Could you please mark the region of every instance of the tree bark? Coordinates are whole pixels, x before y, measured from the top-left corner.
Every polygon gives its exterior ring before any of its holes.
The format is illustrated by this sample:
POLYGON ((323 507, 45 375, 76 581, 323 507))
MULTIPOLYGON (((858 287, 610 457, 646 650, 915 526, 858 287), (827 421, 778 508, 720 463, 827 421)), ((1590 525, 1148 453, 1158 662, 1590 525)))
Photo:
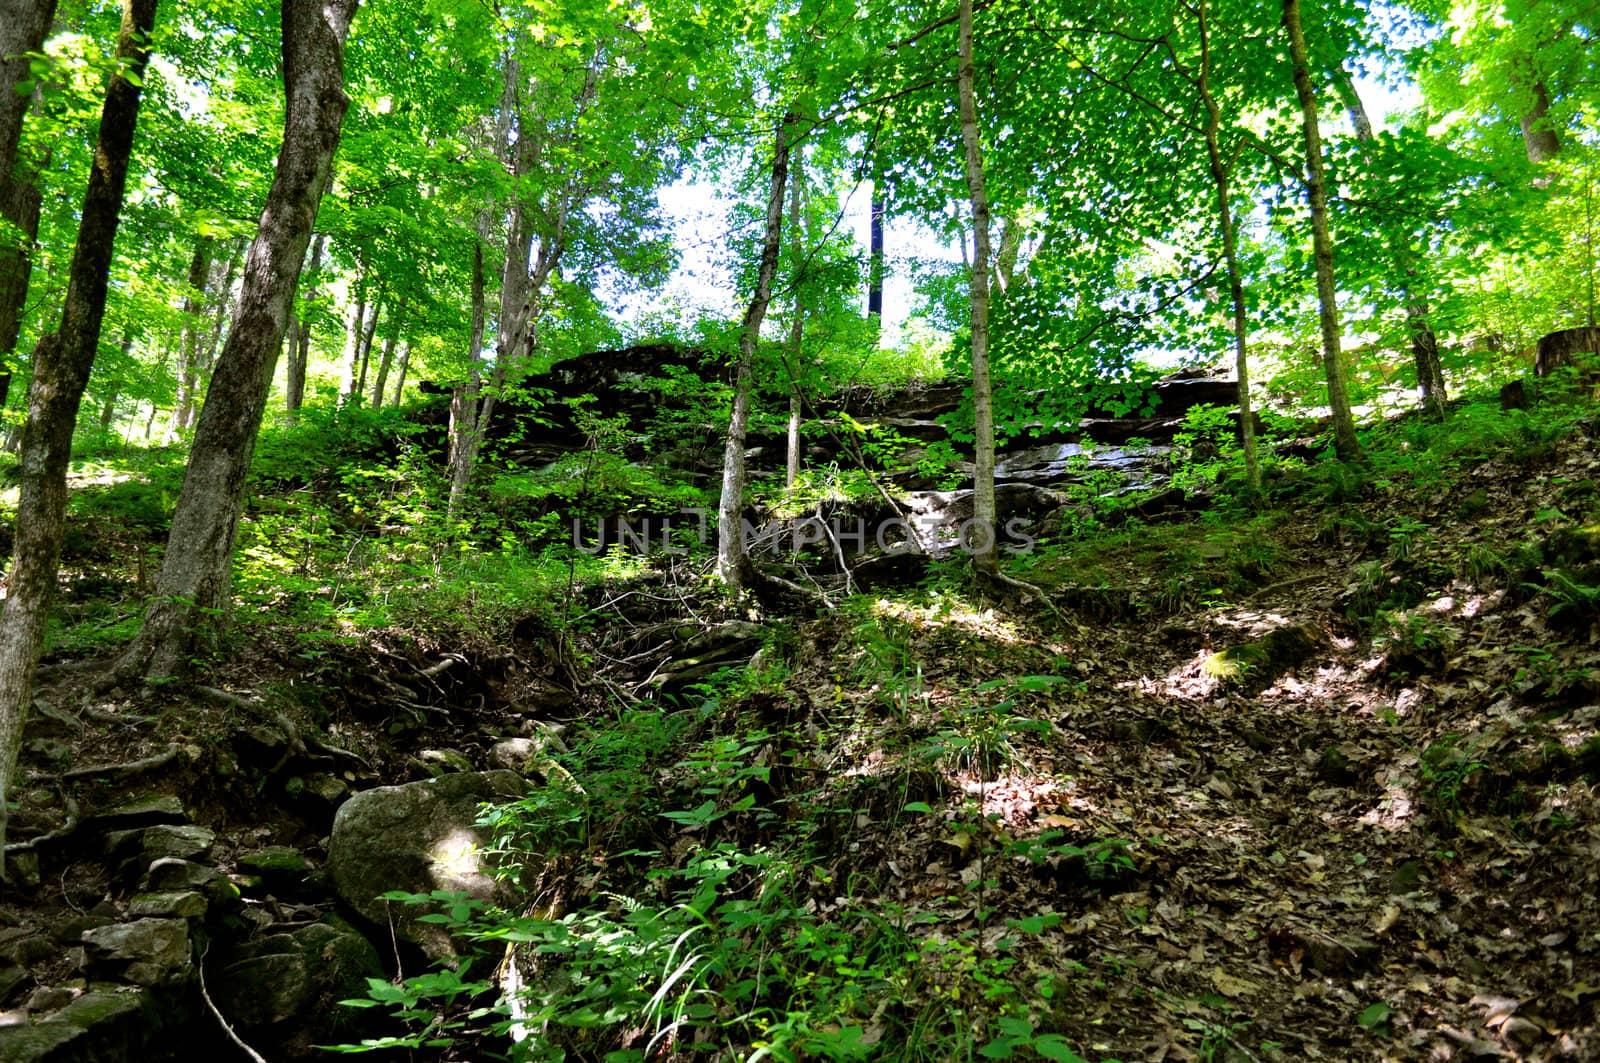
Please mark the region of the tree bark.
POLYGON ((969 294, 975 440, 975 466, 972 534, 962 544, 970 551, 975 569, 983 575, 998 576, 997 528, 994 475, 995 442, 989 360, 989 317, 990 209, 987 199, 976 106, 972 0, 960 0, 957 87, 965 170, 974 232, 974 252, 969 268, 969 294))
POLYGON ((202 317, 205 307, 206 289, 210 274, 214 240, 209 236, 201 236, 197 241, 187 276, 187 290, 183 307, 184 319, 180 344, 174 430, 179 433, 187 433, 193 426, 197 394, 196 390, 201 352, 202 317))
POLYGON ((1560 137, 1548 118, 1550 103, 1549 94, 1543 80, 1536 80, 1528 87, 1534 101, 1519 120, 1526 153, 1530 162, 1540 163, 1560 153, 1562 147, 1560 137))
POLYGON ((790 177, 790 220, 793 267, 791 282, 794 294, 793 316, 789 340, 793 370, 790 375, 789 413, 786 440, 786 488, 793 489, 800 473, 800 441, 801 411, 800 378, 804 361, 803 343, 806 308, 802 283, 805 263, 805 249, 801 238, 802 224, 803 154, 794 154, 792 161, 792 173, 790 177))
POLYGON ((242 240, 229 240, 227 265, 222 279, 217 289, 216 308, 209 340, 199 364, 199 376, 203 387, 210 378, 217 349, 222 339, 224 329, 227 325, 233 284, 246 246, 242 240))
POLYGON ((313 242, 308 270, 311 282, 290 336, 290 362, 287 368, 286 383, 286 412, 288 423, 294 424, 303 405, 309 360, 311 324, 309 314, 320 295, 318 286, 326 236, 318 234, 313 242))
POLYGON ((869 268, 867 302, 867 315, 876 330, 881 333, 883 305, 883 288, 885 269, 885 221, 886 205, 883 188, 884 179, 880 168, 874 173, 869 225, 869 268))
POLYGON ((108 86, 81 213, 79 230, 59 327, 36 344, 19 464, 20 484, 12 567, 7 579, 7 596, 0 614, 0 878, 4 869, 4 838, 9 794, 56 582, 64 526, 71 439, 100 338, 114 248, 141 97, 142 77, 150 55, 147 46, 156 11, 156 0, 125 0, 117 48, 120 67, 108 86))
POLYGON ((792 110, 782 117, 776 132, 761 257, 755 290, 743 319, 735 368, 732 406, 724 453, 722 489, 718 509, 718 576, 732 594, 739 595, 749 580, 750 564, 743 532, 743 499, 747 476, 745 454, 752 383, 752 370, 763 321, 767 311, 781 243, 784 201, 791 147, 791 130, 799 118, 792 110))
POLYGON ((1283 23, 1288 33, 1295 86, 1300 105, 1307 158, 1307 186, 1310 206, 1324 373, 1327 385, 1336 453, 1343 462, 1361 461, 1362 453, 1350 407, 1341 351, 1341 334, 1336 297, 1333 249, 1326 198, 1326 180, 1316 103, 1298 0, 1283 0, 1283 23))
POLYGON ((448 464, 450 487, 446 519, 453 521, 459 513, 472 466, 467 450, 476 446, 478 405, 481 388, 481 361, 486 322, 485 270, 483 252, 486 235, 486 220, 480 218, 479 232, 474 244, 471 284, 471 328, 468 357, 468 379, 453 389, 450 412, 448 464))
POLYGON ((357 375, 361 350, 361 345, 367 309, 367 280, 364 275, 356 283, 356 299, 347 328, 339 402, 341 406, 349 402, 356 391, 357 375))
POLYGON ((402 343, 397 369, 397 381, 391 402, 391 406, 399 406, 401 403, 407 378, 412 345, 409 340, 402 343))
POLYGON ((30 63, 24 54, 41 50, 57 8, 56 0, 0 0, 0 218, 22 232, 25 243, 0 242, 0 409, 6 405, 12 375, 7 359, 15 352, 31 273, 31 246, 37 235, 42 199, 31 168, 19 165, 18 151, 24 120, 32 100, 32 93, 17 94, 16 86, 30 78, 30 63))
POLYGON ((246 263, 237 317, 222 351, 199 421, 155 594, 147 608, 144 628, 118 664, 118 675, 170 676, 181 671, 195 642, 211 633, 229 603, 232 558, 249 466, 319 203, 327 188, 348 100, 343 88, 344 44, 358 0, 282 0, 282 43, 286 106, 284 134, 276 171, 246 263))
POLYGON ((375 411, 384 405, 386 384, 393 362, 396 347, 404 320, 405 301, 402 297, 393 313, 385 340, 379 365, 375 377, 372 398, 372 407, 375 411))
MULTIPOLYGON (((472 318, 469 342, 467 379, 453 389, 448 437, 448 466, 450 489, 447 505, 447 519, 454 520, 460 511, 479 443, 479 417, 482 388, 482 356, 487 317, 484 249, 488 245, 491 201, 479 212, 473 251, 472 288, 472 318)), ((518 156, 512 154, 508 141, 512 118, 517 106, 521 67, 509 50, 505 53, 502 95, 496 117, 493 146, 496 157, 514 171, 520 165, 518 156)))
POLYGON ((359 399, 365 396, 367 388, 367 382, 371 353, 379 321, 385 308, 385 293, 381 288, 371 307, 361 344, 358 371, 353 392, 353 398, 359 399))
POLYGON ((1248 346, 1248 324, 1242 274, 1237 251, 1237 224, 1232 210, 1230 193, 1231 173, 1220 146, 1221 110, 1211 89, 1212 60, 1210 46, 1210 29, 1205 0, 1199 0, 1196 10, 1201 51, 1197 88, 1206 113, 1205 136, 1209 166, 1214 185, 1229 286, 1234 338, 1241 440, 1246 464, 1247 482, 1252 490, 1260 489, 1261 482, 1250 385, 1248 346))

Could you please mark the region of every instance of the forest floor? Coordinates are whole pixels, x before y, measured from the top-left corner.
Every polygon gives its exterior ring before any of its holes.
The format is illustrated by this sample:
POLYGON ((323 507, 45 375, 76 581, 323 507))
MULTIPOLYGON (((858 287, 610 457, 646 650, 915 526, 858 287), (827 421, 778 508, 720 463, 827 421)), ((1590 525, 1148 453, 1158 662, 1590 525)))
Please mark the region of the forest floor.
MULTIPOLYGON (((942 569, 918 586, 850 597, 831 610, 736 612, 647 574, 590 595, 610 607, 602 622, 563 632, 529 620, 498 640, 452 642, 451 628, 380 631, 310 651, 292 630, 257 627, 250 651, 211 665, 206 689, 96 695, 90 672, 52 672, 40 686, 48 712, 29 733, 30 781, 13 827, 25 836, 63 825, 69 795, 88 812, 152 784, 112 772, 54 779, 67 766, 124 764, 172 751, 156 778, 219 833, 217 863, 264 844, 293 844, 318 864, 331 811, 281 776, 296 744, 337 743, 366 762, 336 775, 352 788, 422 776, 440 746, 480 765, 487 747, 537 716, 567 739, 547 787, 570 796, 523 808, 517 828, 525 878, 580 926, 633 932, 616 956, 588 955, 585 980, 643 1011, 612 1029, 568 1015, 571 1058, 1266 1060, 1600 1059, 1600 525, 1600 457, 1592 415, 1558 439, 1509 434, 1431 469, 1427 458, 1350 485, 1308 481, 1280 493, 1295 505, 1108 532, 1016 562, 1015 572, 1046 592, 994 601, 942 569), (663 631, 717 618, 762 625, 761 652, 655 702, 650 681, 673 651, 637 654, 663 631), (703 917, 702 945, 678 952, 641 933, 643 910, 671 929, 687 905, 703 917), (454 653, 462 663, 419 680, 422 666, 454 653)), ((92 858, 47 860, 36 888, 0 902, 0 927, 52 926, 119 897, 117 884, 92 858)), ((457 1045, 412 1058, 483 1058, 502 1043, 465 1033, 457 1045)), ((313 917, 333 902, 314 897, 281 904, 277 919, 313 917)), ((34 970, 36 983, 73 977, 66 953, 34 970)))

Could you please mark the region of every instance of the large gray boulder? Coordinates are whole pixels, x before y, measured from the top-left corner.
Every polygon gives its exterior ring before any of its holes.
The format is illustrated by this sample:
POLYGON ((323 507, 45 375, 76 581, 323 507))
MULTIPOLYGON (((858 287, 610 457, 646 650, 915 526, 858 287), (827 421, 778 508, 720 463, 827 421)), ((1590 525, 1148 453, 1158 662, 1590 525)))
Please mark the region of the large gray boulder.
POLYGON ((448 931, 438 924, 418 922, 419 917, 438 908, 378 900, 380 895, 393 890, 424 894, 440 891, 462 892, 482 901, 507 904, 511 899, 510 887, 496 879, 486 854, 487 832, 475 826, 482 804, 513 801, 527 794, 528 783, 514 772, 502 770, 477 773, 455 773, 424 781, 371 789, 355 795, 338 809, 328 847, 328 870, 338 895, 365 919, 386 928, 391 920, 399 937, 418 944, 434 959, 458 954, 448 931))

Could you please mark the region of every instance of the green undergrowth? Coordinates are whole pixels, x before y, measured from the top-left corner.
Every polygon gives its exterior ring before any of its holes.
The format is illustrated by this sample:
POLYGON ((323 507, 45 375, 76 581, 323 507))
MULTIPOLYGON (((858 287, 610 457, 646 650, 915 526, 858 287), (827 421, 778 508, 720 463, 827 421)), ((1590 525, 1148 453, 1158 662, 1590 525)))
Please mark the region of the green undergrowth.
MULTIPOLYGON (((1067 865, 1082 889, 1111 888, 1135 872, 1135 848, 1129 840, 1070 838, 1058 829, 1012 839, 985 815, 974 797, 934 780, 958 771, 994 778, 1044 725, 1028 708, 1070 681, 1043 675, 985 683, 889 743, 894 768, 884 780, 853 779, 833 762, 834 750, 859 722, 841 705, 823 718, 798 717, 787 665, 779 661, 753 673, 731 670, 687 692, 676 713, 645 706, 591 724, 545 788, 484 813, 502 871, 538 896, 568 897, 560 910, 519 913, 491 909, 456 896, 395 895, 394 900, 447 902, 441 916, 469 958, 461 966, 389 982, 377 979, 355 1007, 386 1009, 403 1031, 339 1049, 346 1052, 472 1044, 522 1060, 874 1060, 1083 1059, 1060 1031, 1070 1020, 1058 1004, 1072 975, 1037 962, 1038 943, 1062 922, 1058 912, 1003 910, 1002 872, 1067 865), (965 895, 919 904, 895 900, 879 878, 880 848, 930 828, 982 853, 965 895)), ((856 602, 853 622, 829 621, 863 671, 902 676, 914 667, 883 644, 900 640, 892 625, 872 624, 867 603, 856 602)))

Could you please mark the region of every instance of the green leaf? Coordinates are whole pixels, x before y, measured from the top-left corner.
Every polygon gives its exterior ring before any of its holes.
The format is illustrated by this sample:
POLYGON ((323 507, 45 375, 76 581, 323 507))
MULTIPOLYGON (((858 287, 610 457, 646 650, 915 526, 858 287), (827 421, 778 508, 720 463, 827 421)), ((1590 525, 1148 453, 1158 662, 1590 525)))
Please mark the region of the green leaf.
POLYGON ((904 807, 904 810, 909 812, 932 813, 935 811, 928 803, 920 801, 908 802, 904 807))
POLYGON ((1364 1028, 1375 1032, 1386 1023, 1393 1013, 1393 1009, 1385 1003, 1377 1002, 1364 1009, 1357 1018, 1358 1024, 1364 1028))
POLYGON ((1042 1058, 1060 1063, 1089 1063, 1086 1059, 1075 1053, 1065 1038, 1056 1034, 1042 1034, 1034 1039, 1032 1046, 1042 1058))

